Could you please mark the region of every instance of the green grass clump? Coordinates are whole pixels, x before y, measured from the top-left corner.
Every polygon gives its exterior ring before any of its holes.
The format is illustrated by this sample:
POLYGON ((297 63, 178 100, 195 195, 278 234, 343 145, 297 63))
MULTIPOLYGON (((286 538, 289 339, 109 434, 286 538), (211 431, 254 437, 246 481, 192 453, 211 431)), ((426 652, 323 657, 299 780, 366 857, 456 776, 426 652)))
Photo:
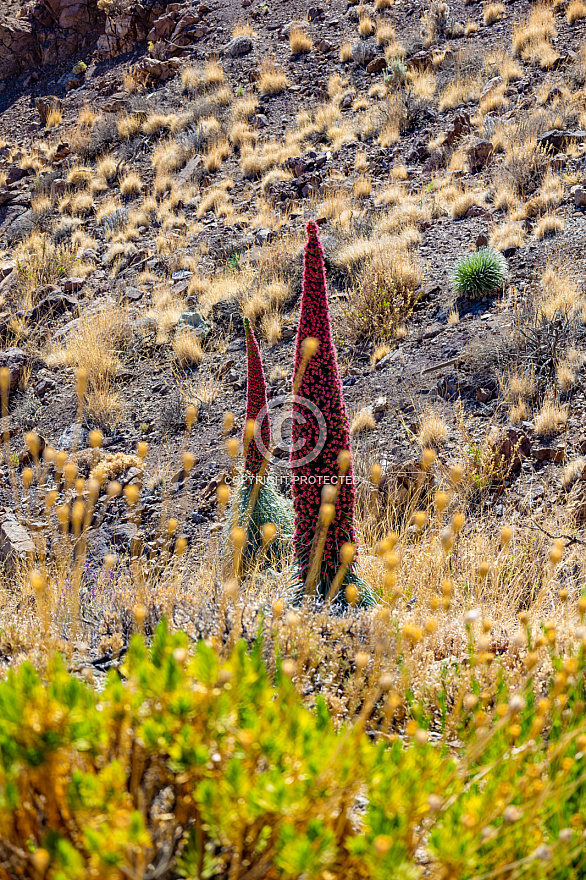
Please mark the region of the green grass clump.
POLYGON ((503 287, 508 277, 508 265, 506 259, 501 253, 490 247, 484 247, 467 255, 458 262, 452 276, 452 284, 455 292, 470 299, 479 299, 503 287))

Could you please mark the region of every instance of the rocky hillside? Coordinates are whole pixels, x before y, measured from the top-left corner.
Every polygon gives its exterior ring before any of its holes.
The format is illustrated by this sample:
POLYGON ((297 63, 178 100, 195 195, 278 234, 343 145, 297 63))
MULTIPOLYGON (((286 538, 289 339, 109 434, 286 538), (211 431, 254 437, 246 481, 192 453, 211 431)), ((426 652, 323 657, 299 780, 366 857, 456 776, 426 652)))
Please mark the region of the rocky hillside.
MULTIPOLYGON (((235 413, 234 436, 243 426, 246 372, 242 315, 249 317, 261 340, 276 423, 286 423, 279 401, 290 387, 306 219, 317 219, 326 252, 331 304, 358 474, 367 486, 371 464, 381 463, 383 520, 410 531, 407 512, 415 499, 425 508, 455 463, 466 475, 453 504, 467 511, 471 536, 482 522, 490 535, 507 522, 528 536, 563 533, 575 548, 575 529, 586 518, 584 400, 586 91, 585 6, 579 3, 374 2, 267 0, 119 4, 112 0, 40 0, 6 6, 0 17, 0 248, 0 362, 12 371, 0 504, 15 529, 0 548, 6 559, 31 536, 13 498, 31 458, 24 437, 35 430, 44 446, 70 454, 80 475, 87 477, 98 464, 123 485, 141 485, 140 519, 127 515, 124 500, 114 500, 91 532, 87 570, 97 572, 109 551, 126 560, 137 535, 155 549, 161 519, 172 504, 194 560, 209 559, 208 539, 220 530, 215 493, 232 465, 222 446, 224 413, 235 413), (451 276, 458 259, 487 244, 505 256, 509 270, 506 284, 477 298, 456 294, 451 276), (421 453, 426 447, 438 453, 422 497, 421 453), (180 463, 187 441, 196 465, 187 474, 180 463), (76 376, 82 368, 87 380, 80 407, 76 376), (89 449, 95 430, 104 437, 100 449, 89 449), (186 442, 186 411, 196 420, 186 442)), ((574 583, 577 570, 568 564, 563 577, 574 583)), ((279 455, 287 456, 286 430, 279 455)))

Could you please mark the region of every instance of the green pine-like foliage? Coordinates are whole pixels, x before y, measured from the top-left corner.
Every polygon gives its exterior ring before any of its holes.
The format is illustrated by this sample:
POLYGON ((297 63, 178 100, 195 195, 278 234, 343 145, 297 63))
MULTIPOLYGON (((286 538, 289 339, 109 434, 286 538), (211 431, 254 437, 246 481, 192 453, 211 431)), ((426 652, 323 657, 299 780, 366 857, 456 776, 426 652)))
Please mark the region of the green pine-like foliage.
POLYGON ((465 256, 457 263, 452 276, 452 284, 455 292, 473 300, 492 293, 503 287, 508 278, 509 273, 507 261, 501 253, 490 247, 484 247, 465 256))

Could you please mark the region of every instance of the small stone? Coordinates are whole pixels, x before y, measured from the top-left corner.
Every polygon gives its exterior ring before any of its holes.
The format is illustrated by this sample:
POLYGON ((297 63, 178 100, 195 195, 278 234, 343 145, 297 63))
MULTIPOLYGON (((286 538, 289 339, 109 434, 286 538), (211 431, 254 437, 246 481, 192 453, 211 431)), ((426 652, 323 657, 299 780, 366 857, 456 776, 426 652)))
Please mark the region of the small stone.
POLYGON ((493 392, 489 389, 483 388, 478 388, 476 391, 476 400, 481 403, 485 404, 491 400, 493 396, 493 392))
POLYGON ((575 206, 581 208, 586 207, 586 190, 580 186, 576 186, 573 190, 573 194, 574 202, 575 206))
POLYGON ((477 236, 475 244, 477 249, 488 246, 489 242, 488 235, 482 233, 477 236))
POLYGON ((65 280, 63 284, 64 291, 67 293, 72 293, 80 291, 84 285, 85 281, 83 278, 77 277, 70 277, 65 280))
POLYGON ((491 141, 485 140, 481 140, 470 148, 468 154, 468 161, 470 170, 473 174, 483 169, 488 164, 492 157, 494 150, 491 141))
POLYGON ((477 205, 473 205, 466 211, 465 218, 468 219, 479 217, 486 217, 490 215, 486 208, 477 205))
POLYGON ((42 399, 48 394, 55 388, 55 383, 51 378, 45 377, 39 380, 36 384, 34 390, 36 396, 42 399))
POLYGON ((6 238, 9 245, 14 245, 29 235, 33 231, 35 224, 35 216, 32 210, 28 210, 20 213, 10 224, 6 232, 6 238))
POLYGON ((0 351, 0 368, 8 368, 10 375, 10 379, 9 392, 13 392, 17 388, 25 368, 29 360, 29 356, 21 349, 14 347, 0 351))
POLYGON ((519 469, 524 458, 528 457, 532 453, 531 443, 527 435, 521 430, 509 425, 495 442, 495 451, 502 462, 507 464, 509 471, 515 471, 519 469))
POLYGON ((568 161, 568 157, 563 153, 560 153, 553 157, 550 164, 552 170, 562 170, 566 166, 568 161))
POLYGON ((471 128, 471 123, 469 114, 465 111, 461 111, 456 116, 451 128, 448 132, 445 139, 444 144, 448 146, 461 137, 470 132, 471 128))
POLYGON ((537 139, 538 145, 545 149, 549 149, 555 152, 559 152, 565 149, 568 143, 575 142, 582 143, 586 142, 586 130, 559 130, 557 129, 546 132, 537 139))
POLYGON ((195 331, 196 336, 201 337, 207 336, 210 331, 210 326, 198 312, 184 312, 180 317, 177 324, 177 329, 183 327, 187 327, 195 331))
POLYGON ((79 449, 85 448, 89 433, 82 425, 73 423, 60 435, 58 442, 58 448, 65 451, 71 451, 75 447, 79 449))
POLYGON ((143 291, 137 288, 133 287, 127 287, 124 291, 124 298, 130 300, 135 301, 141 299, 145 293, 143 291))
POLYGON ((367 65, 366 70, 368 74, 375 74, 380 72, 386 69, 387 65, 386 58, 381 56, 370 61, 367 65))
POLYGON ((328 41, 324 39, 320 39, 315 43, 314 47, 316 51, 322 54, 329 54, 334 48, 332 44, 328 41))
POLYGON ((35 551, 35 546, 26 528, 18 522, 13 514, 7 512, 0 526, 0 558, 3 562, 6 570, 12 571, 20 564, 32 561, 35 551))
POLYGON ((223 54, 232 57, 239 57, 247 54, 252 51, 253 45, 253 41, 248 35, 242 34, 231 40, 222 50, 223 54))

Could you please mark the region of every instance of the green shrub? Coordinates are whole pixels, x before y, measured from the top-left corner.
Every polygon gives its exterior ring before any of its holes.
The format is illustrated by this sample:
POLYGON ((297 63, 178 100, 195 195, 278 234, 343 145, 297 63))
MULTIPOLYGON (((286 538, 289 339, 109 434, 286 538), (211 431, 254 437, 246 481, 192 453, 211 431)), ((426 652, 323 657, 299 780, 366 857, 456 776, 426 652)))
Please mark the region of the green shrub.
POLYGON ((428 878, 566 880, 585 876, 586 799, 585 636, 580 630, 563 655, 555 649, 556 633, 551 626, 532 645, 529 631, 523 689, 510 694, 503 674, 492 676, 494 655, 470 645, 469 670, 455 686, 444 671, 431 688, 428 708, 389 692, 383 665, 354 725, 335 729, 319 696, 312 711, 302 705, 289 676, 295 676, 296 664, 288 658, 270 682, 259 642, 248 655, 244 643, 237 643, 228 662, 220 664, 215 649, 201 641, 190 656, 185 634, 172 634, 161 624, 148 651, 141 636, 135 636, 123 667, 94 689, 67 673, 59 656, 52 660, 43 677, 27 662, 0 683, 0 877, 32 879, 191 878, 373 880, 428 878), (367 736, 363 728, 376 702, 383 703, 386 721, 376 736, 367 736), (535 676, 541 651, 550 657, 552 673, 547 679, 535 676), (402 734, 392 732, 398 719, 402 734))
POLYGON ((367 744, 355 730, 342 738, 336 735, 322 706, 315 715, 302 706, 288 677, 280 675, 275 687, 270 684, 258 651, 248 656, 243 643, 238 644, 229 662, 221 669, 214 650, 201 641, 193 658, 187 658, 185 635, 173 635, 161 624, 149 653, 141 637, 134 638, 121 678, 111 673, 103 690, 93 690, 68 674, 57 656, 49 667, 45 684, 29 663, 10 673, 0 687, 0 866, 9 863, 14 876, 37 879, 37 865, 49 861, 48 878, 62 880, 92 877, 147 877, 149 863, 169 868, 154 876, 170 877, 172 867, 185 877, 246 876, 252 865, 267 867, 257 876, 315 876, 339 858, 351 807, 366 772, 367 744))
POLYGON ((457 264, 452 276, 452 282, 454 289, 458 294, 463 295, 470 299, 479 299, 503 287, 508 277, 508 265, 506 259, 501 253, 490 247, 484 247, 463 257, 457 264))

